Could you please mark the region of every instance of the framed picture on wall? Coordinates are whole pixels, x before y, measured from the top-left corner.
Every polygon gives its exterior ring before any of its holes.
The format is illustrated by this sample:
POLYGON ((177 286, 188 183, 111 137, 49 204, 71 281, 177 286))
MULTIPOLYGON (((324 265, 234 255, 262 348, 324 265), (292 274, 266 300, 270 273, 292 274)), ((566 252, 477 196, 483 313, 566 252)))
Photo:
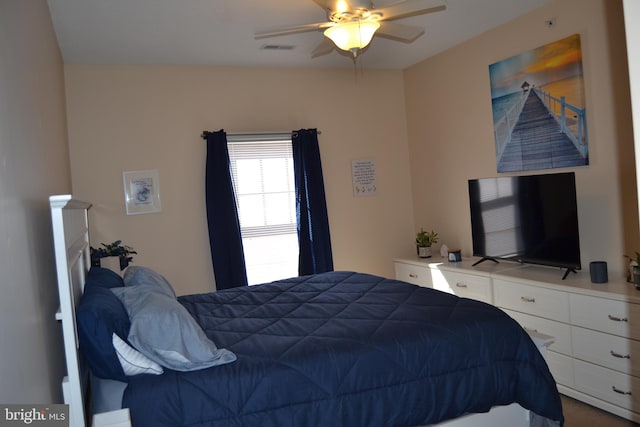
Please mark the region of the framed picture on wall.
POLYGON ((161 211, 160 189, 159 170, 143 170, 141 171, 129 171, 123 172, 124 191, 126 212, 128 215, 156 213, 161 211))
POLYGON ((576 34, 489 65, 497 172, 515 172, 528 170, 583 166, 589 165, 588 138, 580 34, 576 34))

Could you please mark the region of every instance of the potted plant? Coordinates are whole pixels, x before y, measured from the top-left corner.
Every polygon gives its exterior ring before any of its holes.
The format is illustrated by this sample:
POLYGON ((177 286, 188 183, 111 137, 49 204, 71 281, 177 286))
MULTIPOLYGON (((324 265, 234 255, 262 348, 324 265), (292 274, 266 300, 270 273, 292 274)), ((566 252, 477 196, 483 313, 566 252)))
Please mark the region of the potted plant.
POLYGON ((118 240, 110 244, 101 243, 102 247, 95 249, 97 248, 90 247, 91 262, 92 266, 99 266, 108 268, 114 266, 120 269, 115 271, 121 271, 125 269, 133 259, 132 254, 138 254, 132 247, 122 244, 121 240, 118 240), (113 264, 109 266, 110 262, 109 259, 113 260, 113 264))
POLYGON ((433 231, 427 232, 422 227, 420 231, 416 235, 416 243, 417 253, 420 258, 426 258, 431 257, 431 246, 438 242, 438 234, 433 231))

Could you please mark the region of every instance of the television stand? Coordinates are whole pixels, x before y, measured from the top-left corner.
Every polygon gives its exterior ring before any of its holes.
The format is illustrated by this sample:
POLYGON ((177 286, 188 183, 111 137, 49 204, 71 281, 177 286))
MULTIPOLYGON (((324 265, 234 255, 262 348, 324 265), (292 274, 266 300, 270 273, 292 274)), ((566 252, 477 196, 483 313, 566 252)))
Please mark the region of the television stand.
POLYGON ((567 269, 564 274, 562 278, 562 280, 565 280, 569 273, 572 272, 575 274, 577 274, 577 271, 573 268, 567 268, 567 269))
POLYGON ((499 263, 494 257, 484 256, 479 260, 472 264, 472 266, 475 266, 485 261, 489 261, 488 260, 495 262, 493 263, 499 263))

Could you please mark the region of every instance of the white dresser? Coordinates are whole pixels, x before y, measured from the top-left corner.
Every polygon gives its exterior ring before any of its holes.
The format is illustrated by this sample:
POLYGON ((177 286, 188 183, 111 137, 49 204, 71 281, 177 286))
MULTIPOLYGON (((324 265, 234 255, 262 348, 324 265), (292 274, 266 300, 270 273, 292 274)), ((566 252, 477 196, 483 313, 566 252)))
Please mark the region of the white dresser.
POLYGON ((640 422, 640 292, 622 279, 604 284, 592 284, 588 271, 581 271, 576 274, 570 273, 564 281, 562 269, 501 262, 497 265, 489 260, 472 267, 474 260, 466 259, 458 263, 451 263, 438 257, 425 259, 413 258, 394 259, 396 279, 491 303, 501 308, 528 330, 553 336, 554 340, 545 355, 560 392, 567 395, 636 422, 640 422))
POLYGON ((474 267, 471 265, 477 260, 464 259, 460 262, 449 262, 440 257, 420 258, 400 258, 394 260, 395 275, 396 279, 422 286, 429 287, 460 296, 479 300, 493 304, 493 293, 491 281, 491 275, 496 272, 508 268, 520 267, 514 264, 497 264, 490 261, 486 261, 474 267))

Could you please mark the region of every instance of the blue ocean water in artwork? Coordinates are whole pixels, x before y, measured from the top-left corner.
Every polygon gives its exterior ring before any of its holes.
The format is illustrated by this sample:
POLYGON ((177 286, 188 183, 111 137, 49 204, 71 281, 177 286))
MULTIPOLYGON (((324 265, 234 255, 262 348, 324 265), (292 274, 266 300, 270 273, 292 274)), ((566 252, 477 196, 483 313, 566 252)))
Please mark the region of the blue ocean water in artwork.
POLYGON ((492 103, 493 119, 494 125, 498 122, 517 100, 522 96, 522 92, 518 91, 503 96, 497 97, 492 99, 492 103))

